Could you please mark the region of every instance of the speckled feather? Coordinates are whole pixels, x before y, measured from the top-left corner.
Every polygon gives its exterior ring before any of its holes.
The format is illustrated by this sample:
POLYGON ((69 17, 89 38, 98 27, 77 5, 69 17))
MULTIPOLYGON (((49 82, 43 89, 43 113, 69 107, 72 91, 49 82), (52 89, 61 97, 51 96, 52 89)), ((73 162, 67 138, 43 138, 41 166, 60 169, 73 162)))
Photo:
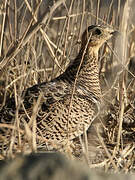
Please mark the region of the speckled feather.
MULTIPOLYGON (((109 39, 112 35, 113 30, 100 26, 90 26, 91 28, 86 29, 82 36, 82 45, 79 53, 77 57, 71 65, 67 69, 64 73, 55 79, 47 83, 41 83, 27 89, 25 92, 23 103, 26 110, 30 116, 32 115, 33 105, 34 101, 37 100, 42 91, 42 96, 39 108, 36 119, 37 123, 37 135, 43 137, 44 142, 51 142, 54 144, 60 144, 65 142, 63 141, 71 140, 77 137, 87 130, 98 112, 101 97, 101 93, 99 81, 98 53, 99 49, 105 41, 109 39)), ((9 114, 10 107, 13 113, 15 110, 15 104, 7 101, 6 105, 3 108, 0 113, 1 122, 8 120, 9 116, 7 116, 7 108, 9 114), (12 104, 12 106, 8 105, 12 104)), ((28 121, 29 121, 27 117, 22 108, 20 108, 20 117, 28 121)), ((10 115, 11 124, 12 122, 13 124, 14 116, 10 115)))

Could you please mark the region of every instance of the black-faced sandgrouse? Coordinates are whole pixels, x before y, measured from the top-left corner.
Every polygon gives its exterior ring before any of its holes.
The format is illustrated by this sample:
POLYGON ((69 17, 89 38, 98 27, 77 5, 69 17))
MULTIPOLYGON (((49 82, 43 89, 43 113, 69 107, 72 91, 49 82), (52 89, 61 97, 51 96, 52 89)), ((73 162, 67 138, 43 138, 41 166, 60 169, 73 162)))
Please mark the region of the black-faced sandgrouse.
MULTIPOLYGON (((19 111, 20 125, 25 121, 29 123, 29 118, 32 114, 34 101, 35 102, 38 98, 41 93, 41 100, 39 104, 38 112, 36 114, 37 131, 36 132, 38 141, 51 146, 56 145, 56 147, 63 144, 68 140, 71 141, 75 138, 81 135, 88 129, 95 117, 98 112, 100 104, 101 96, 101 92, 99 80, 98 53, 99 49, 106 41, 112 37, 114 30, 107 27, 96 25, 92 25, 87 28, 84 32, 82 36, 82 42, 80 51, 78 55, 71 65, 69 65, 65 72, 55 79, 49 82, 38 84, 27 89, 24 96, 23 103, 25 110, 21 107, 19 111)), ((0 115, 1 123, 9 122, 9 117, 13 124, 15 117, 15 109, 16 111, 15 103, 7 101, 5 107, 1 110, 0 115)))

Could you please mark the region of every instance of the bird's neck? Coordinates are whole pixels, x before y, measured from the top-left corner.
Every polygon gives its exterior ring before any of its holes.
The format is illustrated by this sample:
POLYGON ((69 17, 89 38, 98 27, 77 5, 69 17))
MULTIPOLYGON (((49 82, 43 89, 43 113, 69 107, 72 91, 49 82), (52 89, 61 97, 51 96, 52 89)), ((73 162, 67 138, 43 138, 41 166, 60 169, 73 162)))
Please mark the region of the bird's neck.
POLYGON ((96 98, 100 98, 101 96, 101 92, 99 80, 99 75, 98 58, 98 51, 94 50, 89 48, 86 52, 81 50, 79 54, 71 66, 70 65, 66 71, 66 72, 73 81, 77 78, 76 83, 76 87, 78 87, 82 88, 83 91, 83 88, 85 92, 89 92, 90 94, 92 93, 96 98))
POLYGON ((82 86, 80 87, 85 88, 85 90, 91 94, 92 92, 93 96, 94 96, 99 99, 101 98, 101 91, 99 79, 99 72, 98 57, 98 53, 99 52, 95 51, 89 49, 89 52, 85 52, 87 53, 85 54, 83 59, 82 65, 80 69, 80 71, 77 78, 77 86, 82 86))

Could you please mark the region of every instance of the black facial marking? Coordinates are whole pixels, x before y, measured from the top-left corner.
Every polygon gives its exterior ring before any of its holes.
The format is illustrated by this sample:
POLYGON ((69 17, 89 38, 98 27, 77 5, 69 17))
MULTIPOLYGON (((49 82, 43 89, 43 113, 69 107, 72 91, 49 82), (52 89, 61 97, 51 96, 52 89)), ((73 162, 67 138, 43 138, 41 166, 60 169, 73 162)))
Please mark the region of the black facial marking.
POLYGON ((88 32, 93 29, 97 27, 96 25, 92 25, 88 27, 88 32))
POLYGON ((97 28, 95 31, 95 34, 100 35, 102 33, 100 29, 97 28))

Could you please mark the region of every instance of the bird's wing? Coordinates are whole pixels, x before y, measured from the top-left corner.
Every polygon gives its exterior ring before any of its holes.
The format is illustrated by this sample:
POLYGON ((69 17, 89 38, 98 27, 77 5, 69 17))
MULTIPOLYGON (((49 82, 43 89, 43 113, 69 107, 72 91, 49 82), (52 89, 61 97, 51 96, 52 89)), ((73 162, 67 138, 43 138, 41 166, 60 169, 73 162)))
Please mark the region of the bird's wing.
POLYGON ((37 100, 41 93, 42 93, 42 96, 41 103, 45 104, 47 106, 51 105, 56 102, 63 98, 68 92, 69 94, 70 88, 70 84, 64 82, 60 80, 54 80, 47 83, 43 83, 36 85, 33 86, 27 89, 24 96, 24 105, 26 109, 31 107, 32 106, 34 101, 37 100))
MULTIPOLYGON (((25 106, 25 110, 28 112, 32 112, 30 114, 32 113, 34 105, 34 104, 38 99, 38 98, 42 92, 42 96, 40 104, 44 110, 45 112, 46 107, 47 107, 54 104, 58 101, 62 99, 65 95, 69 93, 71 85, 67 82, 62 81, 64 80, 58 79, 56 79, 49 82, 45 82, 40 84, 35 85, 29 88, 25 91, 24 92, 22 99, 23 99, 23 104, 24 106, 20 106, 19 111, 22 113, 24 113, 24 108, 25 106)), ((13 121, 10 119, 14 119, 16 108, 15 102, 15 98, 13 97, 7 99, 5 105, 0 111, 0 122, 2 122, 13 121)))

